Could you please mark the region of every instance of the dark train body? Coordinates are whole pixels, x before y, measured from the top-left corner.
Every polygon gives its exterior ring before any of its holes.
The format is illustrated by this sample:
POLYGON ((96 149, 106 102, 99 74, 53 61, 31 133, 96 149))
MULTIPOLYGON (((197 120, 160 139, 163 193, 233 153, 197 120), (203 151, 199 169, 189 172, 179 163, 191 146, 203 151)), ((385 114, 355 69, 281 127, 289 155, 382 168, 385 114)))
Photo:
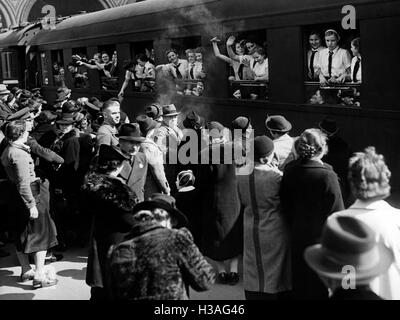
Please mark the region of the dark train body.
MULTIPOLYGON (((166 63, 165 50, 180 41, 181 45, 196 43, 202 45, 207 51, 206 59, 207 72, 206 95, 201 97, 185 96, 168 96, 182 110, 194 108, 208 119, 216 119, 227 125, 238 115, 249 115, 259 135, 264 133, 266 115, 282 114, 293 123, 292 135, 297 135, 306 128, 316 126, 326 115, 337 120, 341 136, 346 138, 353 150, 360 150, 369 145, 375 145, 379 153, 384 154, 392 171, 392 189, 395 194, 400 194, 400 94, 398 77, 400 73, 398 30, 400 30, 400 1, 379 1, 355 0, 351 3, 356 9, 357 29, 353 32, 362 38, 362 82, 359 86, 361 107, 307 103, 307 90, 311 87, 318 87, 318 83, 307 83, 305 77, 306 33, 315 26, 322 28, 335 27, 339 33, 353 34, 341 29, 342 9, 349 2, 338 0, 278 0, 274 1, 204 0, 150 0, 121 7, 70 17, 56 24, 55 30, 42 30, 27 36, 28 40, 23 42, 24 35, 0 35, 0 53, 13 52, 14 73, 20 82, 20 86, 42 86, 45 97, 51 102, 55 99, 56 88, 52 75, 52 57, 62 56, 65 65, 70 61, 73 54, 84 50, 88 57, 101 50, 116 50, 118 54, 118 65, 119 89, 110 92, 116 97, 126 74, 122 69, 122 61, 130 59, 150 42, 155 52, 156 64, 166 63), (256 33, 266 44, 269 63, 269 75, 268 100, 239 100, 232 97, 227 79, 229 75, 226 63, 214 58, 209 40, 216 35, 225 40, 229 34, 256 33)), ((126 89, 122 106, 132 120, 147 105, 158 99, 158 94, 137 92, 126 89)), ((89 70, 90 88, 73 89, 73 97, 104 95, 98 70, 89 70)), ((73 88, 72 79, 67 73, 65 82, 68 87, 73 88)), ((223 52, 224 40, 219 46, 223 52)))

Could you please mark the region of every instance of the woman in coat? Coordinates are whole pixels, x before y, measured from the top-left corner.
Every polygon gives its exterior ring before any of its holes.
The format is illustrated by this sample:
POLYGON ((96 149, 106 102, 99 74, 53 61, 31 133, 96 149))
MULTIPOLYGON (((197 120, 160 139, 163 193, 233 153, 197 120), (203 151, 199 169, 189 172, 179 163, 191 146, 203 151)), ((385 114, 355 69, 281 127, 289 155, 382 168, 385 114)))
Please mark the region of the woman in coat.
POLYGON ((400 210, 393 207, 384 200, 390 195, 390 179, 391 173, 386 164, 382 155, 377 154, 374 147, 367 147, 364 152, 358 152, 350 159, 349 172, 349 178, 350 184, 353 194, 357 200, 346 210, 336 213, 330 217, 350 216, 362 221, 368 225, 377 235, 376 241, 382 240, 388 249, 393 252, 394 261, 390 266, 388 271, 382 274, 371 282, 371 289, 378 295, 385 299, 392 300, 400 300, 400 210))
POLYGON ((133 226, 125 242, 110 248, 108 264, 109 268, 109 280, 112 298, 119 300, 187 300, 189 295, 189 286, 198 291, 205 291, 213 284, 215 277, 212 267, 203 256, 193 241, 191 233, 184 227, 187 223, 186 217, 175 207, 175 200, 172 196, 161 194, 154 194, 151 200, 137 204, 133 211, 133 226))
POLYGON ((83 197, 86 201, 87 208, 84 209, 92 216, 92 227, 90 241, 88 261, 86 277, 86 282, 91 288, 91 300, 102 300, 107 298, 106 265, 106 261, 107 253, 111 245, 120 243, 131 229, 131 213, 136 201, 131 190, 118 176, 123 167, 123 163, 126 159, 122 152, 114 146, 102 145, 100 147, 97 165, 95 171, 88 174, 82 187, 83 197))
POLYGON ((279 193, 282 174, 278 169, 271 164, 274 156, 274 142, 266 136, 262 136, 254 138, 254 171, 249 175, 238 175, 238 187, 240 201, 244 210, 244 240, 243 261, 244 283, 245 297, 249 300, 261 300, 276 299, 282 297, 284 292, 291 290, 290 254, 289 236, 287 226, 281 214, 279 193))
POLYGON ((48 279, 45 273, 44 265, 47 250, 57 245, 57 235, 55 225, 49 214, 49 184, 47 180, 43 181, 36 177, 33 159, 30 154, 30 148, 25 145, 29 133, 27 129, 26 122, 22 120, 16 120, 8 124, 6 128, 6 137, 9 142, 1 157, 1 162, 9 179, 16 188, 17 193, 13 201, 16 208, 13 224, 17 233, 16 246, 18 259, 22 269, 21 278, 22 282, 33 280, 33 289, 44 287, 56 285, 56 279, 48 279), (32 270, 30 266, 28 256, 30 254, 34 254, 35 265, 36 269, 32 270))
POLYGON ((202 150, 201 157, 203 164, 207 158, 210 164, 201 166, 199 174, 199 190, 202 201, 202 211, 201 215, 202 223, 202 230, 208 230, 203 234, 202 245, 202 252, 210 258, 216 261, 219 274, 218 278, 221 283, 228 283, 232 285, 236 284, 239 280, 237 265, 238 265, 238 256, 242 253, 243 245, 243 217, 240 213, 240 206, 237 189, 236 168, 232 158, 232 145, 226 142, 224 135, 227 129, 217 122, 211 122, 208 127, 210 131, 211 143, 208 148, 202 150), (224 156, 227 151, 227 157, 224 156))
POLYGON ((320 129, 307 129, 301 135, 296 143, 296 151, 300 157, 286 166, 281 185, 281 201, 283 212, 290 226, 291 245, 292 255, 293 292, 296 299, 328 299, 328 291, 320 280, 304 261, 303 254, 306 247, 318 242, 326 218, 332 213, 344 209, 340 187, 337 176, 330 165, 324 163, 320 160, 327 152, 327 137, 320 129))

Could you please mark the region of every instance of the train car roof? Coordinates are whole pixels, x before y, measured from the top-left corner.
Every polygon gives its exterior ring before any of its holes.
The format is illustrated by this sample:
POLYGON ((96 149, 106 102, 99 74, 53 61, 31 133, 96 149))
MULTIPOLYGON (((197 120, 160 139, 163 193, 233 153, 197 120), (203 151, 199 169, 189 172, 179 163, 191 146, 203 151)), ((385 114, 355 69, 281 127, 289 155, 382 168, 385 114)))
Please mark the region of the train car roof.
POLYGON ((0 34, 0 48, 28 45, 31 39, 38 33, 41 28, 40 22, 39 23, 31 24, 17 29, 10 30, 0 34))
POLYGON ((102 10, 91 13, 76 15, 57 23, 54 30, 43 30, 32 40, 31 45, 38 45, 87 39, 111 36, 114 34, 120 34, 129 33, 138 28, 142 29, 151 25, 156 26, 163 27, 163 20, 155 21, 154 17, 152 18, 148 17, 148 26, 141 24, 139 25, 131 18, 136 17, 161 14, 162 15, 172 10, 177 10, 187 8, 192 6, 205 5, 212 3, 220 3, 224 0, 149 0, 141 2, 134 3, 115 8, 102 10))

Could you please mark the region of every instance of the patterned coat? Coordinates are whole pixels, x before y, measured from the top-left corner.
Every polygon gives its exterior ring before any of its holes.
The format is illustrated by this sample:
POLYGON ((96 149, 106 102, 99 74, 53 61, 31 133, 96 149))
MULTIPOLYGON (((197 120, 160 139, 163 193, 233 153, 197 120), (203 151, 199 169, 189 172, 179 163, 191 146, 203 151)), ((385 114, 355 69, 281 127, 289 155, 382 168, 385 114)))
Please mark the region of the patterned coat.
POLYGON ((82 210, 93 217, 92 224, 91 239, 89 249, 88 263, 86 277, 86 283, 90 286, 104 288, 105 284, 105 265, 107 252, 111 245, 118 244, 123 241, 125 235, 130 231, 131 225, 131 212, 136 202, 136 200, 130 188, 123 183, 120 179, 92 172, 88 174, 82 187, 83 198, 87 200, 83 203, 87 206, 82 210))
POLYGON ((183 300, 188 299, 188 292, 186 286, 190 286, 197 291, 206 291, 215 279, 215 274, 211 266, 206 260, 193 242, 192 236, 186 228, 179 229, 171 229, 165 228, 153 221, 146 221, 135 224, 125 242, 111 248, 108 256, 109 276, 109 284, 113 298, 120 300, 183 300))

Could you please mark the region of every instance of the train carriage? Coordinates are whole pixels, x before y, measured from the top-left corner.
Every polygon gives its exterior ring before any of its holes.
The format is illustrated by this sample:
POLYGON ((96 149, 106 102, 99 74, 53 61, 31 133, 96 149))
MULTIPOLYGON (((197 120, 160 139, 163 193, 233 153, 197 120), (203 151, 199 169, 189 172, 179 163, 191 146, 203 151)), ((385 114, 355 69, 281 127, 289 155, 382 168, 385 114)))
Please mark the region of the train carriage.
MULTIPOLYGON (((182 53, 185 47, 202 46, 205 50, 205 64, 207 72, 204 96, 177 95, 175 91, 161 96, 155 92, 134 91, 133 85, 126 90, 122 107, 132 119, 147 105, 159 99, 163 102, 173 102, 184 111, 192 107, 208 119, 217 119, 227 125, 238 115, 250 115, 258 134, 264 133, 264 122, 267 114, 282 114, 294 123, 293 136, 306 128, 317 125, 326 115, 336 120, 342 136, 346 137, 353 150, 360 150, 369 145, 375 145, 379 152, 385 155, 393 173, 392 184, 393 193, 400 194, 400 155, 399 124, 400 114, 398 104, 400 98, 397 77, 400 72, 398 57, 400 43, 397 39, 400 22, 400 1, 380 1, 356 0, 351 3, 355 9, 356 29, 343 30, 341 23, 346 14, 342 13, 342 7, 349 4, 345 1, 311 0, 249 1, 227 0, 148 0, 142 2, 86 14, 75 15, 57 22, 54 30, 41 30, 26 43, 5 41, 10 35, 0 35, 0 45, 3 65, 3 52, 19 49, 18 59, 10 63, 29 71, 19 72, 20 82, 32 86, 41 85, 46 98, 51 102, 55 99, 55 94, 59 80, 53 72, 54 62, 66 65, 71 62, 73 55, 85 55, 89 58, 99 51, 117 52, 118 58, 114 87, 104 89, 102 78, 97 70, 88 70, 88 87, 73 89, 74 97, 117 95, 124 80, 123 62, 146 50, 154 50, 156 64, 168 63, 164 51, 172 46, 182 53), (343 89, 360 92, 359 105, 334 102, 310 103, 310 93, 319 91, 319 83, 307 80, 305 69, 308 32, 316 28, 322 31, 333 27, 343 36, 342 45, 349 50, 349 40, 357 36, 361 37, 363 56, 362 82, 358 84, 344 84, 343 89), (225 63, 215 58, 212 52, 210 39, 216 36, 225 41, 232 34, 244 37, 255 34, 259 44, 266 46, 269 66, 269 80, 267 84, 246 81, 234 83, 228 81, 229 69, 225 63), (261 92, 250 99, 232 97, 232 84, 244 88, 255 88, 261 92), (23 53, 30 55, 21 63, 23 53), (32 76, 25 77, 26 72, 32 76)), ((72 76, 65 71, 65 85, 74 88, 72 76)), ((333 88, 334 96, 339 92, 337 88, 333 88)), ((224 52, 224 41, 219 46, 224 52)))

